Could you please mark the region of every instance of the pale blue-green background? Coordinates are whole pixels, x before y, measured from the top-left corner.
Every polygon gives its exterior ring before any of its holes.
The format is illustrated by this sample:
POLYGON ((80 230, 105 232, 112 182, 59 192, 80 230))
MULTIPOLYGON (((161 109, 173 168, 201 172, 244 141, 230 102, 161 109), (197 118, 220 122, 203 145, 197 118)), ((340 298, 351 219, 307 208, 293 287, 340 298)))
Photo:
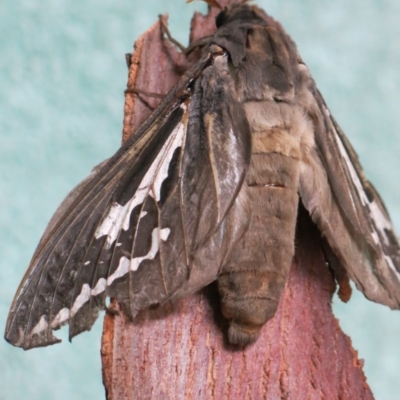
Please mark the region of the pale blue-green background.
MULTIPOLYGON (((0 259, 0 329, 4 326, 6 315, 14 293, 43 230, 52 213, 68 191, 90 171, 91 167, 112 154, 119 146, 122 126, 123 96, 127 75, 124 54, 130 51, 134 40, 157 19, 159 13, 169 12, 171 31, 180 41, 186 43, 189 20, 193 10, 206 10, 202 3, 185 5, 183 0, 149 0, 140 2, 133 0, 25 0, 19 1, 3 0, 0 4, 0 186, 0 259)), ((334 115, 355 146, 368 175, 385 199, 396 227, 400 232, 400 92, 400 0, 266 0, 257 2, 281 22, 297 43, 303 58, 309 66, 334 115)), ((49 348, 37 349, 27 352, 14 348, 0 340, 0 399, 81 400, 104 398, 101 376, 100 357, 101 317, 92 331, 77 337, 72 346, 66 339, 65 328, 61 333, 63 343, 49 348)), ((365 361, 365 372, 377 399, 395 399, 400 397, 400 314, 367 301, 356 293, 348 305, 342 305, 335 296, 335 311, 344 330, 351 336, 354 346, 365 361)))

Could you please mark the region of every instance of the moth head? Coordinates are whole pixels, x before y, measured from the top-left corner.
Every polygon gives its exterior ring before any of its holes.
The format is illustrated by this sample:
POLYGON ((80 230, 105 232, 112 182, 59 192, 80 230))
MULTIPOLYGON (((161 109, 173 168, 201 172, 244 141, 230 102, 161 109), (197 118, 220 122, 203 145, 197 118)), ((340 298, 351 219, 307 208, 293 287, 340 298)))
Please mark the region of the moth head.
POLYGON ((230 56, 231 72, 235 79, 240 97, 244 100, 264 100, 268 99, 280 101, 288 101, 294 97, 294 89, 298 67, 297 51, 295 45, 279 24, 257 7, 246 4, 234 4, 222 10, 216 19, 217 31, 214 37, 214 43, 225 49, 230 56))
POLYGON ((296 48, 287 35, 272 26, 268 25, 266 26, 255 26, 247 30, 245 57, 241 65, 238 66, 237 71, 239 78, 239 82, 243 82, 241 89, 245 98, 259 100, 271 99, 279 101, 290 101, 294 96, 294 91, 295 83, 298 67, 296 48))
POLYGON ((259 11, 258 7, 249 5, 247 0, 241 1, 243 2, 236 3, 224 8, 217 16, 215 21, 217 29, 224 25, 228 23, 232 23, 234 21, 254 21, 254 19, 260 18, 259 11))

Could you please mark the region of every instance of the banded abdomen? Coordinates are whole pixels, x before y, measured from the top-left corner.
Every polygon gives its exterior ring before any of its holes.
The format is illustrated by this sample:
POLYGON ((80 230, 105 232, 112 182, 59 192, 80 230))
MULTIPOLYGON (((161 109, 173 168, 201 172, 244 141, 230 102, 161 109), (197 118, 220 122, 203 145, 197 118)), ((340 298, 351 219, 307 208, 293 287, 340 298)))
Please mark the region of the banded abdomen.
POLYGON ((257 339, 260 329, 275 313, 286 282, 294 253, 295 231, 299 198, 298 194, 299 176, 301 164, 301 149, 310 126, 300 110, 288 104, 266 101, 246 104, 247 115, 252 131, 252 158, 241 195, 247 199, 246 211, 250 216, 250 223, 246 232, 233 250, 228 261, 223 267, 218 283, 222 299, 222 309, 224 316, 230 320, 229 341, 233 343, 247 344, 257 339))

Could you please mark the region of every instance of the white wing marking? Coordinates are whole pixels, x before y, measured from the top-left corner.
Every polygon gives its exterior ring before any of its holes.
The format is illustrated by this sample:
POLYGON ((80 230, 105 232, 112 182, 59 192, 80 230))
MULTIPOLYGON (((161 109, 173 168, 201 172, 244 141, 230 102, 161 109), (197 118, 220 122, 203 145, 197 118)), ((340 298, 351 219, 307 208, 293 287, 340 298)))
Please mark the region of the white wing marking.
MULTIPOLYGON (((375 226, 380 232, 385 242, 385 243, 389 245, 389 241, 386 234, 385 229, 393 230, 391 223, 382 212, 382 211, 376 203, 375 201, 370 202, 366 194, 362 184, 358 175, 338 134, 334 134, 341 154, 345 161, 351 176, 352 180, 355 185, 360 198, 363 205, 367 207, 369 211, 370 216, 375 226)), ((379 236, 375 230, 372 234, 372 237, 376 244, 380 244, 379 236)), ((329 113, 326 108, 325 107, 325 111, 329 113)))
POLYGON ((70 313, 68 308, 64 307, 65 308, 61 309, 54 319, 52 320, 51 325, 50 323, 51 328, 56 328, 60 326, 65 322, 68 321, 70 313))
POLYGON ((400 281, 400 275, 397 270, 390 256, 384 255, 385 260, 388 266, 389 266, 399 279, 400 281))
POLYGON ((107 281, 107 285, 110 286, 113 282, 114 280, 119 278, 123 276, 128 273, 130 264, 130 259, 124 256, 120 258, 119 264, 117 268, 113 274, 108 277, 107 281))
MULTIPOLYGON (((102 236, 107 235, 107 242, 109 247, 115 241, 121 228, 125 230, 129 230, 130 217, 132 210, 146 199, 149 194, 152 197, 158 202, 160 199, 161 187, 163 182, 168 175, 168 169, 174 153, 177 148, 182 147, 184 137, 186 129, 186 123, 180 122, 172 132, 143 178, 133 197, 123 206, 117 203, 113 204, 108 214, 97 229, 95 234, 96 240, 102 236)), ((187 109, 186 104, 182 104, 181 107, 186 113, 187 109)))
MULTIPOLYGON (((88 284, 83 284, 81 292, 77 297, 70 311, 66 308, 62 308, 50 324, 51 328, 56 328, 60 326, 71 317, 71 319, 90 298, 99 294, 105 291, 107 286, 110 286, 114 280, 123 276, 128 273, 129 269, 132 271, 136 271, 142 262, 147 259, 153 259, 159 250, 159 245, 158 238, 164 241, 167 240, 170 232, 170 228, 159 229, 161 228, 154 228, 152 232, 152 238, 151 247, 148 253, 142 257, 137 257, 130 260, 126 257, 122 257, 116 270, 107 280, 104 278, 100 278, 92 290, 88 284)), ((31 335, 40 333, 48 328, 48 323, 45 316, 41 316, 39 321, 32 330, 31 335)))
POLYGON ((159 249, 159 245, 158 238, 159 236, 164 242, 168 237, 170 232, 169 228, 160 229, 155 227, 152 232, 152 238, 151 247, 149 251, 145 256, 141 257, 137 257, 130 260, 126 257, 121 257, 119 264, 117 268, 113 274, 108 277, 107 282, 107 286, 110 286, 114 280, 119 278, 123 276, 128 273, 129 269, 132 271, 136 271, 141 263, 143 261, 147 259, 153 259, 157 253, 159 249))
POLYGON ((48 328, 48 323, 45 316, 43 314, 40 319, 39 321, 32 330, 32 335, 37 334, 44 330, 48 328))
POLYGON ((104 278, 100 278, 93 289, 92 290, 88 284, 84 284, 82 287, 81 292, 77 297, 71 309, 70 315, 71 319, 79 310, 90 298, 91 297, 95 296, 101 293, 105 290, 106 286, 106 279, 104 278))
MULTIPOLYGON (((361 202, 368 210, 370 217, 373 222, 371 236, 375 243, 380 246, 381 236, 387 245, 390 245, 388 237, 384 229, 393 230, 390 220, 385 216, 381 209, 375 201, 370 201, 367 196, 363 187, 360 179, 338 134, 334 134, 341 154, 345 161, 351 176, 352 180, 355 185, 359 195, 361 202), (376 229, 381 233, 380 237, 376 229)), ((395 266, 391 258, 385 254, 383 254, 387 265, 395 274, 400 282, 400 275, 395 266)), ((329 115, 329 111, 325 108, 325 112, 329 115)))
POLYGON ((70 313, 71 317, 72 318, 78 311, 82 306, 85 303, 90 299, 91 294, 91 290, 89 285, 85 283, 82 287, 81 292, 76 298, 70 313))
POLYGON ((95 296, 103 292, 105 292, 104 291, 106 287, 106 282, 107 282, 105 278, 100 278, 93 289, 91 291, 91 296, 95 296))
POLYGON ((386 233, 384 229, 393 230, 392 226, 390 222, 382 212, 378 205, 377 205, 375 201, 368 203, 368 205, 370 212, 371 216, 372 216, 376 226, 381 232, 386 244, 389 244, 389 241, 387 237, 386 233))
MULTIPOLYGON (((121 228, 125 230, 129 230, 130 215, 133 209, 138 205, 142 204, 148 195, 149 195, 159 202, 160 198, 162 184, 168 175, 168 169, 174 153, 177 148, 182 147, 186 129, 186 123, 180 122, 173 131, 169 137, 154 161, 146 173, 133 197, 124 206, 114 203, 111 207, 109 212, 97 229, 95 233, 95 238, 97 239, 107 234, 107 242, 109 246, 115 241, 121 228)), ((91 296, 95 296, 105 291, 107 286, 111 285, 114 280, 125 275, 129 270, 136 271, 142 262, 147 259, 154 259, 159 249, 159 245, 158 238, 164 241, 168 238, 170 232, 170 228, 155 228, 152 232, 152 241, 150 250, 144 257, 137 257, 130 260, 126 257, 122 257, 116 271, 106 279, 101 277, 92 290, 88 284, 84 284, 70 311, 66 308, 61 309, 54 319, 50 322, 50 327, 54 329, 60 326, 70 318, 74 317, 81 307, 89 300, 91 296)), ((37 334, 47 329, 49 325, 44 314, 32 330, 31 335, 37 334)), ((188 107, 185 103, 180 106, 186 114, 188 107)), ((143 218, 148 212, 142 212, 139 218, 143 218)), ((87 265, 91 262, 88 261, 83 264, 87 265)), ((118 247, 122 243, 117 243, 118 247)))
POLYGON ((152 232, 152 240, 151 247, 149 251, 145 256, 141 257, 132 258, 130 262, 130 270, 132 271, 136 271, 140 265, 142 261, 146 260, 147 259, 154 259, 154 258, 157 253, 159 249, 159 245, 158 238, 160 237, 163 241, 167 240, 168 236, 169 236, 170 230, 169 228, 165 228, 160 230, 159 228, 155 228, 152 232))

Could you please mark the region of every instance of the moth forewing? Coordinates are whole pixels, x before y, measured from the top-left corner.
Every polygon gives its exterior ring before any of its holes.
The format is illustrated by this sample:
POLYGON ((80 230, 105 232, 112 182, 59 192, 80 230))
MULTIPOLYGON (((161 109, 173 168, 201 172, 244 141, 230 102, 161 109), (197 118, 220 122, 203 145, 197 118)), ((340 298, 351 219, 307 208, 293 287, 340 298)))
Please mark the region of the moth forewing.
POLYGON ((311 168, 314 178, 319 176, 308 195, 310 175, 301 181, 305 183, 300 189, 303 201, 319 227, 350 276, 360 290, 370 299, 397 309, 400 305, 399 257, 400 247, 389 217, 378 195, 373 187, 365 178, 356 154, 341 130, 332 117, 315 85, 303 68, 304 78, 315 98, 315 103, 312 107, 314 119, 318 121, 315 125, 315 136, 319 151, 313 153, 314 163, 325 165, 327 179, 316 169, 311 168), (315 200, 320 195, 321 201, 315 200))
MULTIPOLYGON (((143 159, 148 157, 148 143, 155 133, 162 132, 158 136, 158 144, 165 140, 166 133, 162 129, 156 132, 153 126, 163 126, 162 121, 169 121, 164 114, 161 119, 156 116, 156 121, 148 121, 148 127, 138 134, 128 146, 124 146, 104 165, 83 184, 78 186, 70 195, 65 205, 60 209, 54 222, 39 245, 26 275, 12 305, 6 329, 6 337, 9 341, 19 343, 26 348, 49 344, 50 330, 56 328, 57 320, 62 324, 71 322, 72 316, 66 312, 76 305, 75 310, 88 290, 86 285, 75 291, 79 270, 86 269, 94 273, 97 267, 96 256, 102 248, 98 240, 92 244, 99 222, 114 202, 112 198, 115 194, 115 190, 135 165, 131 165, 131 157, 139 163, 143 163, 143 159), (89 248, 93 257, 92 264, 88 266, 83 259, 89 248), (77 303, 74 293, 81 296, 77 303), (32 338, 30 331, 35 332, 32 338)), ((94 319, 88 319, 79 329, 90 329, 94 319)), ((91 283, 90 276, 86 276, 87 284, 91 283)), ((89 291, 96 290, 94 285, 89 291)), ((130 182, 132 186, 136 182, 130 182)), ((97 312, 93 307, 93 313, 97 312)))
POLYGON ((186 286, 185 293, 198 289, 216 278, 221 262, 199 263, 200 272, 196 273, 196 253, 213 254, 215 260, 220 260, 219 254, 226 252, 222 230, 214 235, 231 206, 242 184, 250 156, 249 128, 244 113, 238 122, 231 117, 241 113, 226 86, 226 61, 218 69, 218 59, 226 57, 219 47, 212 46, 200 61, 186 73, 154 113, 122 148, 84 184, 76 189, 58 213, 56 221, 36 252, 30 268, 12 306, 6 330, 6 340, 25 349, 55 343, 57 339, 50 332, 68 322, 70 326, 70 337, 91 328, 108 294, 117 298, 131 317, 143 308, 163 302, 176 295, 192 275, 199 278, 186 286), (218 109, 221 113, 215 113, 215 91, 220 92, 218 109), (209 73, 217 83, 207 89, 209 73), (228 134, 223 138, 221 128, 227 128, 228 134), (214 143, 217 137, 223 145, 214 143), (205 127, 205 120, 213 122, 205 127))

